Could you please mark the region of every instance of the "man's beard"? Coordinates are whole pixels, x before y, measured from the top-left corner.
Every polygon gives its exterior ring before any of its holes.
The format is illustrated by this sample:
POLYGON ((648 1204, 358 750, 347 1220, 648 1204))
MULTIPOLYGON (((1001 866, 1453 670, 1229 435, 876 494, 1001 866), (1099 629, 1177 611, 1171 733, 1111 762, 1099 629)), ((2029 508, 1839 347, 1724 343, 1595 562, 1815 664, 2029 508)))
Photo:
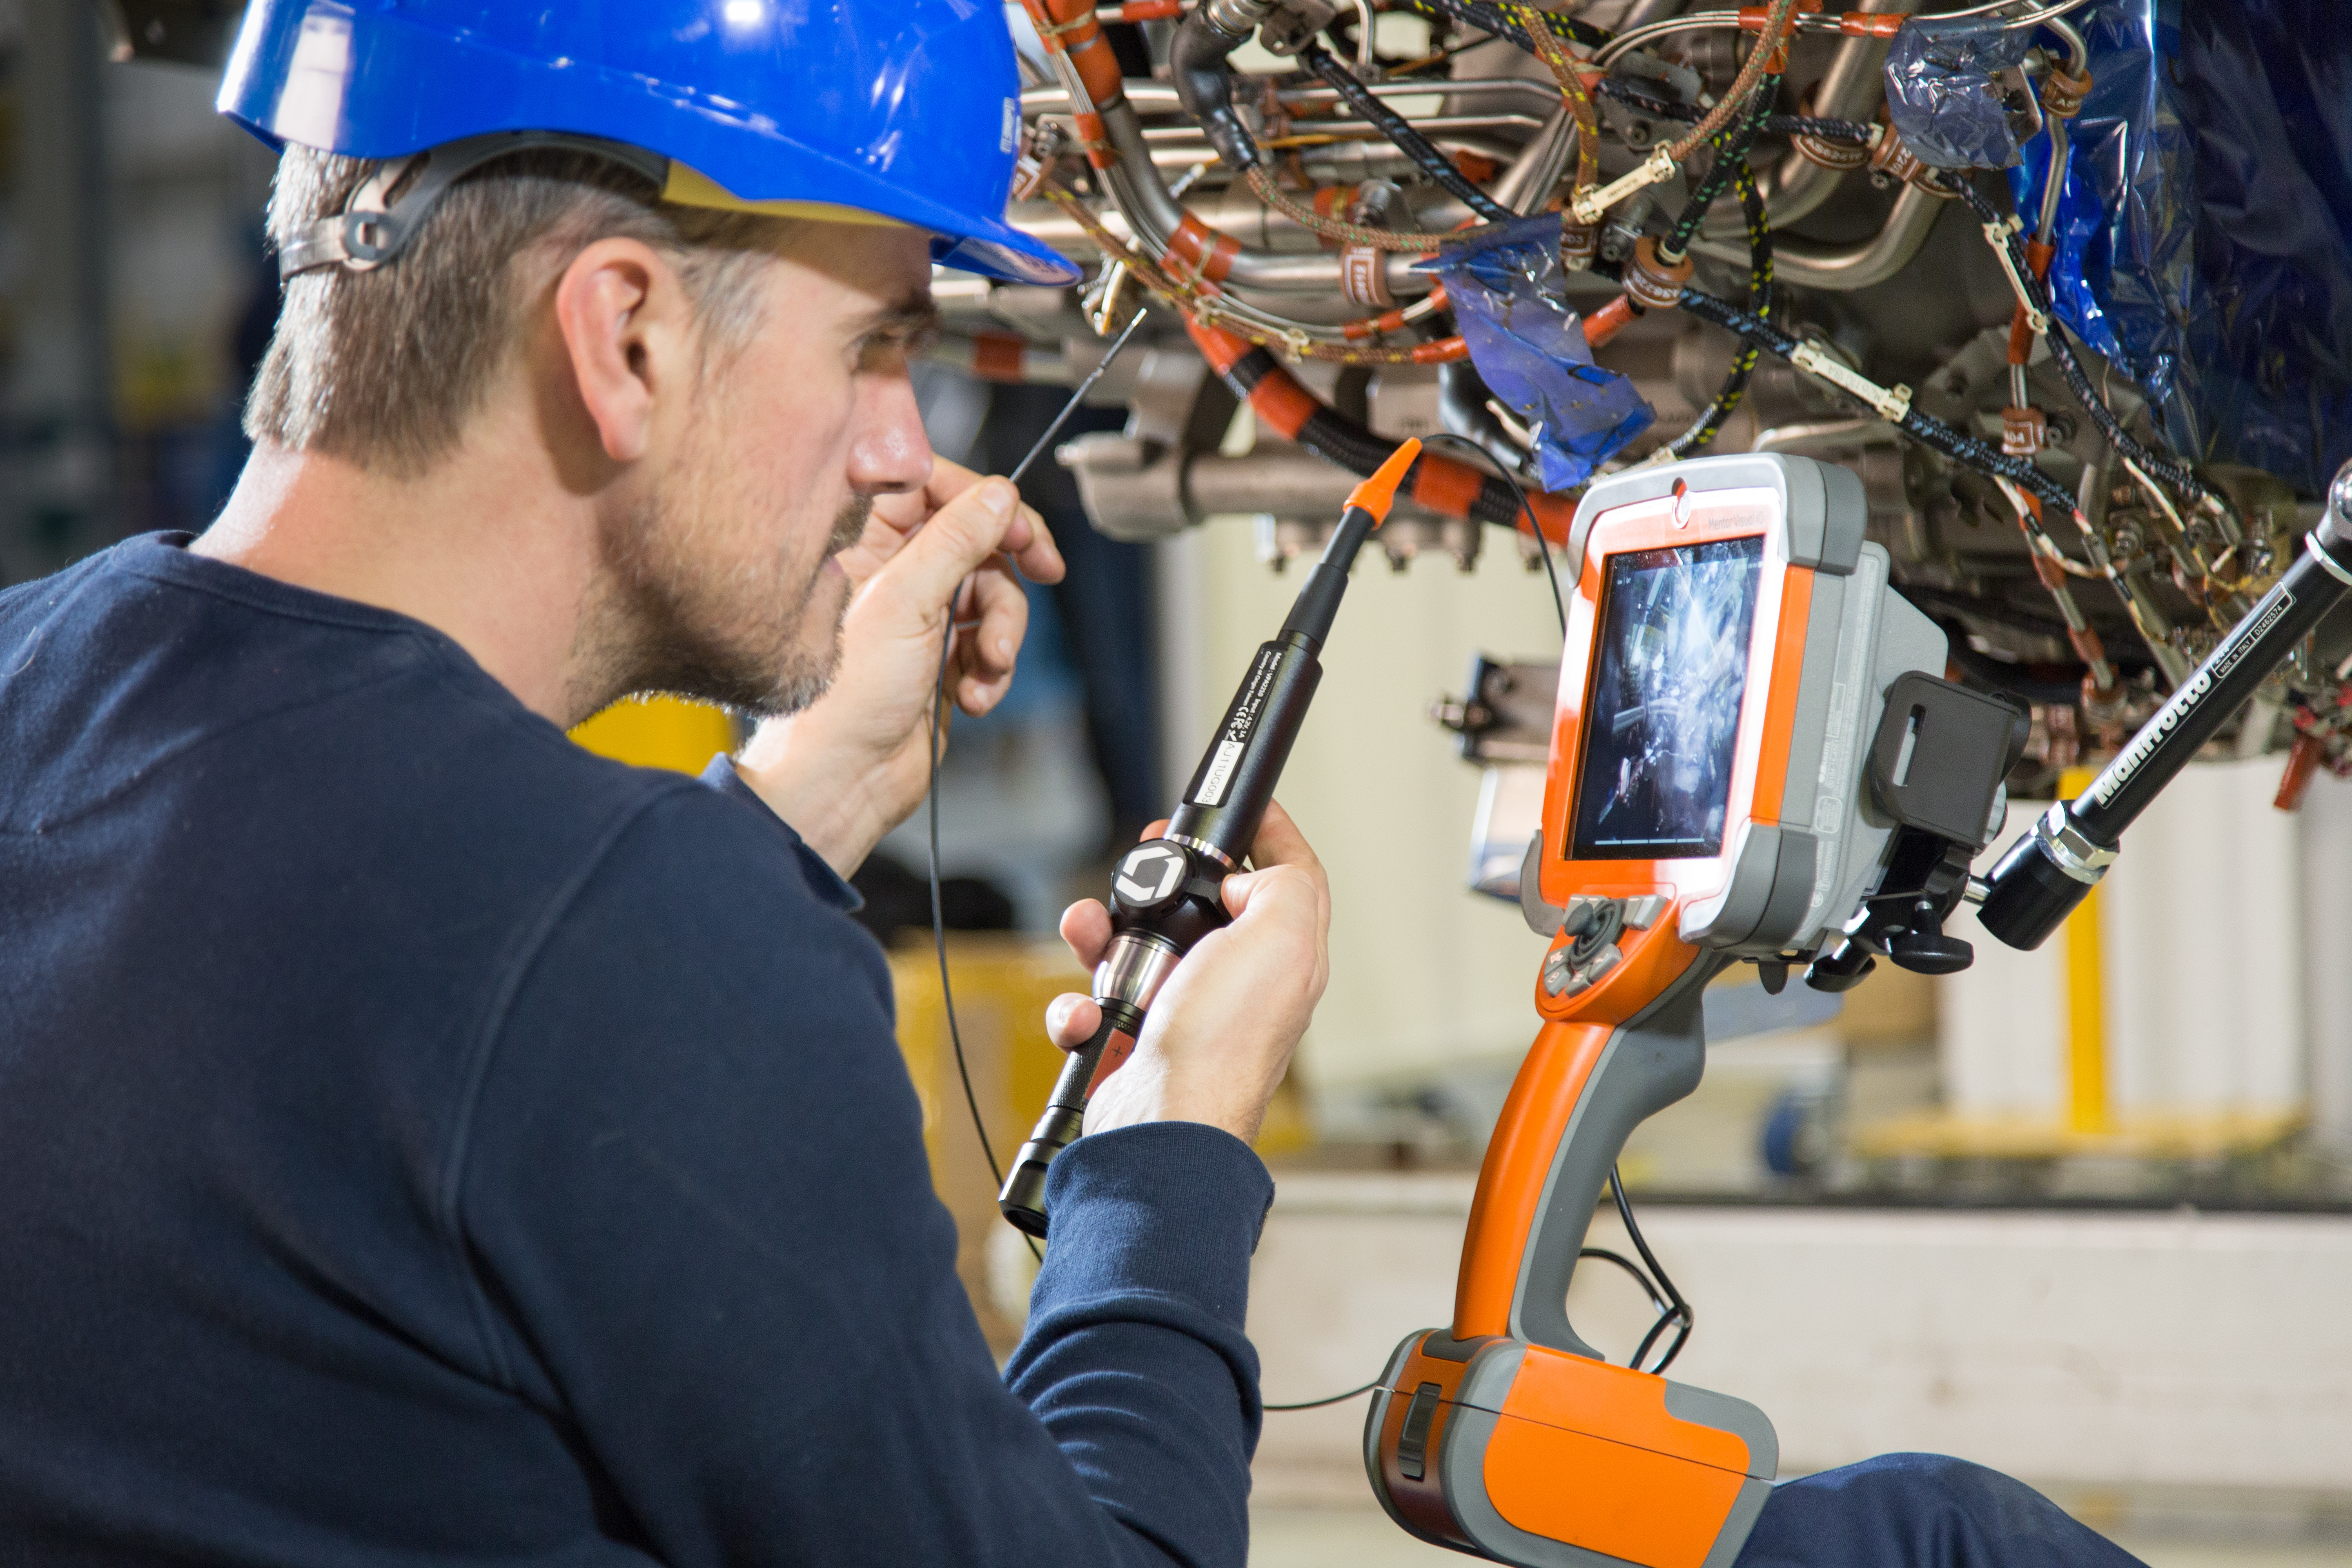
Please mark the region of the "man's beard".
POLYGON ((832 608, 833 625, 821 654, 808 651, 805 629, 832 558, 859 540, 871 511, 871 498, 856 496, 838 512, 822 554, 796 584, 789 580, 791 547, 782 544, 765 570, 726 569, 696 547, 707 505, 702 496, 687 496, 680 505, 660 495, 633 516, 604 531, 599 603, 583 620, 583 634, 602 647, 583 661, 593 671, 591 701, 597 709, 624 695, 657 690, 720 705, 753 719, 786 716, 814 704, 827 689, 839 661, 847 594, 832 608))

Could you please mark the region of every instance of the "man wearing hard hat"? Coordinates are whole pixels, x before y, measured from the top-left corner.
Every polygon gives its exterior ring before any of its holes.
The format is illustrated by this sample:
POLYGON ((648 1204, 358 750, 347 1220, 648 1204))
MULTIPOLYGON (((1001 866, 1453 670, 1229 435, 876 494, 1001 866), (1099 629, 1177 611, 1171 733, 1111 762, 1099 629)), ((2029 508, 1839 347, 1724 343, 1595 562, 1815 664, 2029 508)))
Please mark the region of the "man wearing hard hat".
MULTIPOLYGON (((203 537, 148 536, 0 596, 0 1539, 16 1564, 1241 1563, 1259 1394, 1244 1319, 1249 1260, 1272 1184, 1247 1144, 1323 985, 1328 893, 1316 859, 1278 809, 1227 896, 1237 918, 1191 956, 1051 1179, 1052 1239, 1021 1347, 1000 1374, 953 1273, 953 1226, 931 1194, 917 1100, 894 1046, 888 973, 843 879, 923 793, 933 676, 950 637, 953 700, 976 714, 1006 690, 1025 616, 1013 568, 1052 582, 1060 559, 1011 487, 933 460, 908 384, 936 261, 1023 283, 1070 282, 1070 266, 1003 222, 1018 119, 1013 49, 995 0, 253 0, 220 94, 221 110, 285 151, 269 213, 286 301, 246 414, 256 452, 227 509, 203 537), (624 694, 647 689, 724 701, 761 721, 742 755, 691 781, 590 757, 562 731, 624 694)), ((1948 1505, 1866 1538, 1908 1563, 1948 1505)), ((1087 963, 1108 934, 1100 906, 1080 905, 1064 929, 1087 963)), ((1837 1494, 1817 1489, 1790 1529, 1831 1542, 1837 1494)), ((1091 1005, 1067 998, 1054 1026, 1083 1038, 1091 1005)))

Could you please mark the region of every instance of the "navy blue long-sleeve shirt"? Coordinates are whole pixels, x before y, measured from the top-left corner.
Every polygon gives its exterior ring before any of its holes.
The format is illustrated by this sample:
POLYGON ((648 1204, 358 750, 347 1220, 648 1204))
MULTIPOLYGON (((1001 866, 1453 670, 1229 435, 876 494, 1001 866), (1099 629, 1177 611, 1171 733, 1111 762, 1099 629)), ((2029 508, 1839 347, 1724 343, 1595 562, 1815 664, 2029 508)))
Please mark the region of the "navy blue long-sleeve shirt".
POLYGON ((702 781, 624 767, 581 752, 430 627, 197 557, 155 535, 0 595, 0 1540, 12 1564, 289 1564, 1241 1563, 1258 1400, 1244 1313, 1248 1261, 1272 1187, 1244 1144, 1199 1124, 1149 1124, 1087 1139, 1055 1163, 1053 1235, 1024 1340, 1000 1377, 952 1271, 953 1225, 930 1191, 916 1099, 894 1044, 887 971, 837 877, 720 763, 702 781))

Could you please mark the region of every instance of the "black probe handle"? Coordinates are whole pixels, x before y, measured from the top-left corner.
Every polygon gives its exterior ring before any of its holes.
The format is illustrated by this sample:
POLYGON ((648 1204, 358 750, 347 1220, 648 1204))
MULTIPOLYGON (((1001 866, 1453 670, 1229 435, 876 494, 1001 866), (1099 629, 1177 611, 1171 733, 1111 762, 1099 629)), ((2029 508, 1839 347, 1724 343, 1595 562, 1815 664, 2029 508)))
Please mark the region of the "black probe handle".
POLYGON ((1081 1136, 1088 1094, 1108 1056, 1114 1068, 1130 1053, 1143 1016, 1114 1002, 1099 1002, 1103 1016, 1094 1035, 1067 1055, 1042 1117, 1016 1155, 1000 1194, 1000 1209, 1009 1222, 1024 1233, 1043 1239, 1048 1232, 1044 1194, 1050 1165, 1056 1153, 1081 1136))
MULTIPOLYGON (((1114 942, 1141 933, 1178 958, 1226 918, 1216 888, 1247 856, 1320 679, 1319 657, 1345 592, 1349 566, 1381 517, 1352 497, 1321 557, 1310 571, 1276 638, 1261 646, 1171 819, 1167 837, 1137 847, 1120 863, 1142 877, 1131 904, 1118 874, 1114 878, 1114 942), (1182 856, 1186 871, 1180 878, 1170 855, 1182 856)), ((1044 1114, 1017 1154, 1000 1191, 999 1208, 1015 1227, 1040 1238, 1048 1232, 1044 1193, 1052 1160, 1082 1134, 1087 1100, 1106 1060, 1115 1071, 1141 1031, 1145 1012, 1129 1002, 1097 996, 1104 1018, 1095 1034, 1066 1061, 1044 1114)), ((1391 492, 1419 447, 1415 442, 1395 454, 1384 470, 1391 492)), ((1139 991, 1135 998, 1148 1006, 1150 994, 1139 991)))
POLYGON ((2078 799, 2053 808, 2004 853, 1990 875, 1979 922, 1996 938, 2017 949, 2035 949, 2072 913, 2102 878, 2125 830, 2259 688, 2352 585, 2352 465, 2347 465, 2332 488, 2329 510, 2294 564, 2093 781, 2078 799))

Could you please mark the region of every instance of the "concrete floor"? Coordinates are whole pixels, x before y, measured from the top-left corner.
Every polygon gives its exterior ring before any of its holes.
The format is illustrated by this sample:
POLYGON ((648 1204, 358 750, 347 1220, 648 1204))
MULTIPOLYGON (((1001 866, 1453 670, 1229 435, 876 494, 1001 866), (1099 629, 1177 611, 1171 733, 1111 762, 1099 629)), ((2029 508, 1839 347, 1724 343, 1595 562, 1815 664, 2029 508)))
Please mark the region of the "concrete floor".
MULTIPOLYGON (((1397 1529, 1385 1516, 1354 1510, 1254 1509, 1251 1568, 1439 1568, 1465 1562, 1464 1556, 1419 1542, 1397 1529)), ((2239 1545, 2213 1541, 2154 1540, 2125 1536, 2118 1542, 2152 1568, 2352 1568, 2352 1541, 2239 1545)))

